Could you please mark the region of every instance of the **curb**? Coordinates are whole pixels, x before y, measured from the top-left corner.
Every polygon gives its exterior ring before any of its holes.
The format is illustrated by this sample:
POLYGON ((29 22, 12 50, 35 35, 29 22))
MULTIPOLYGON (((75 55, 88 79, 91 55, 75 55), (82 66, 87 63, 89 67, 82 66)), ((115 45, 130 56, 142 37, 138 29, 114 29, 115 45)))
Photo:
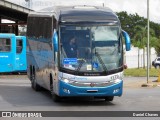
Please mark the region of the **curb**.
POLYGON ((156 84, 159 82, 152 84, 154 83, 145 83, 140 86, 142 87, 158 87, 156 86, 160 87, 160 84, 156 84))

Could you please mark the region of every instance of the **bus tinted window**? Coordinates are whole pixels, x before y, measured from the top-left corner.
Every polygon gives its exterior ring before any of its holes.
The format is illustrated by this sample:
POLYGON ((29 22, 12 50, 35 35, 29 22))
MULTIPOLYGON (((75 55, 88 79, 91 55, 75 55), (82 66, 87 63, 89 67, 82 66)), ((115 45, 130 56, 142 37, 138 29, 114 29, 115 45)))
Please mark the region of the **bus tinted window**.
POLYGON ((27 27, 28 31, 27 29, 28 33, 27 32, 28 37, 30 37, 34 35, 34 29, 33 31, 34 26, 33 22, 33 18, 28 18, 28 23, 27 27))
POLYGON ((45 39, 45 41, 52 37, 52 18, 42 17, 29 17, 28 20, 28 34, 27 32, 28 37, 33 37, 31 38, 37 37, 35 38, 40 38, 39 40, 41 41, 42 40, 44 41, 45 39))
POLYGON ((9 39, 4 38, 0 38, 0 52, 7 52, 11 51, 11 40, 9 39))
POLYGON ((38 30, 40 31, 38 32, 41 32, 40 36, 41 34, 43 38, 51 38, 52 36, 52 18, 47 18, 43 17, 45 18, 40 18, 40 23, 42 24, 39 25, 41 30, 43 31, 38 30))
POLYGON ((22 40, 17 40, 16 43, 17 41, 16 46, 16 53, 21 53, 22 52, 22 48, 23 44, 22 46, 22 40))

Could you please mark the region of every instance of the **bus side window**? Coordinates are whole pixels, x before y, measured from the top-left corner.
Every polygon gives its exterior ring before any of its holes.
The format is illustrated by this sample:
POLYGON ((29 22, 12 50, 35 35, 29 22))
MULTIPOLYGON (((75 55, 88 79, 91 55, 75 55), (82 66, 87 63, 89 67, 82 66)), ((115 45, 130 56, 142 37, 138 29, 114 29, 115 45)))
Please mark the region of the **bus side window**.
POLYGON ((22 45, 23 47, 22 42, 22 40, 17 40, 16 47, 16 53, 21 53, 22 51, 22 45))
POLYGON ((9 52, 11 49, 11 40, 9 39, 0 39, 0 52, 9 52))

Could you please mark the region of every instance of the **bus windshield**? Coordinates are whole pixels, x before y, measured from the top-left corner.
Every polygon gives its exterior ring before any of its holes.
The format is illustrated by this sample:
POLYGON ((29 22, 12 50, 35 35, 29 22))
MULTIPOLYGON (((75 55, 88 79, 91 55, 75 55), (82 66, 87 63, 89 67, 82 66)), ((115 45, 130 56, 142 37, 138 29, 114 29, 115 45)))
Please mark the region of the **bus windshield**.
POLYGON ((121 40, 120 27, 117 25, 92 25, 94 24, 86 26, 78 25, 61 25, 60 30, 60 67, 64 69, 75 70, 73 71, 84 72, 102 72, 117 69, 122 66, 123 61, 122 56, 122 44, 121 40))

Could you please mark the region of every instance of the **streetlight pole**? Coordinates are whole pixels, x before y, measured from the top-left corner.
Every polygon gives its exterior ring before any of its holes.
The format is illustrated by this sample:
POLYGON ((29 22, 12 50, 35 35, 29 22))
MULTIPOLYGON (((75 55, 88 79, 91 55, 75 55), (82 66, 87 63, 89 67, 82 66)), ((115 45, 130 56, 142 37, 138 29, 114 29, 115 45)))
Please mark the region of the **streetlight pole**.
POLYGON ((148 18, 147 27, 147 84, 149 81, 149 63, 150 63, 149 58, 150 54, 149 56, 149 44, 150 32, 149 34, 150 29, 149 31, 150 28, 149 19, 150 21, 149 16, 149 0, 147 0, 147 20, 148 18))

